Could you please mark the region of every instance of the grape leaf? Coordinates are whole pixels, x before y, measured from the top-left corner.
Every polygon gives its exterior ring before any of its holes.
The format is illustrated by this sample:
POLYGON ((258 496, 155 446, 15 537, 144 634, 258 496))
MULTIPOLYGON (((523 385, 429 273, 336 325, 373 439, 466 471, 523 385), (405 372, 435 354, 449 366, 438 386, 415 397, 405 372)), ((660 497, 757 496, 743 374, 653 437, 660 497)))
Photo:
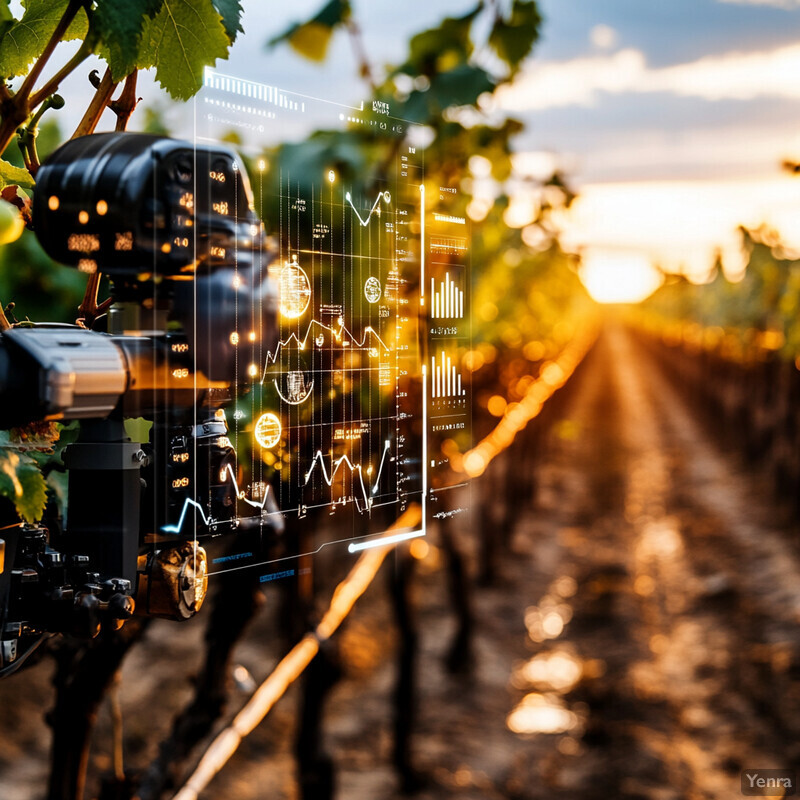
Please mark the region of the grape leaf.
POLYGON ((124 427, 126 434, 131 440, 131 441, 145 443, 149 442, 150 432, 153 426, 153 421, 139 417, 137 418, 126 418, 124 421, 124 427))
POLYGON ((498 18, 494 25, 489 38, 489 43, 501 59, 511 68, 512 74, 516 72, 521 62, 528 54, 538 38, 542 21, 535 0, 515 0, 510 15, 509 19, 498 18))
POLYGON ((164 0, 126 0, 125 4, 114 0, 97 0, 97 4, 93 17, 93 22, 102 40, 100 51, 107 61, 111 70, 113 81, 120 81, 135 69, 141 46, 145 20, 154 17, 162 7, 164 0))
POLYGON ((32 523, 40 519, 45 507, 47 498, 47 487, 43 476, 36 464, 31 459, 7 449, 1 449, 0 454, 0 495, 7 497, 13 502, 20 517, 27 522, 32 523))
POLYGON ((473 50, 470 34, 473 21, 483 8, 483 4, 479 3, 473 10, 460 17, 448 17, 442 20, 439 26, 421 32, 412 37, 409 43, 409 51, 408 60, 394 72, 401 72, 413 75, 421 74, 430 75, 445 68, 450 68, 467 61, 473 50))
POLYGON ((9 0, 0 0, 0 39, 10 27, 14 23, 15 19, 9 8, 9 0))
POLYGON ((351 14, 351 8, 349 0, 330 0, 312 19, 304 23, 296 23, 269 41, 267 46, 272 47, 285 41, 298 53, 309 60, 319 62, 324 61, 334 28, 348 20, 351 14))
POLYGON ((164 0, 162 8, 153 20, 146 20, 138 66, 146 69, 155 66, 157 79, 163 88, 175 99, 187 100, 201 88, 204 67, 213 65, 218 58, 226 59, 230 42, 220 17, 210 0, 164 0))
POLYGON ((51 471, 47 476, 46 483, 56 502, 59 513, 66 523, 66 519, 68 508, 68 476, 66 472, 51 471))
POLYGON ((28 170, 10 164, 4 160, 0 159, 0 186, 16 185, 26 189, 32 189, 34 186, 34 181, 28 170))
POLYGON ((426 91, 414 90, 403 105, 403 115, 406 119, 418 122, 423 122, 439 116, 444 109, 454 106, 474 105, 483 93, 495 90, 495 84, 489 74, 481 68, 467 64, 462 64, 452 69, 435 75, 426 91))
POLYGON ((466 60, 472 53, 472 42, 469 36, 473 21, 483 6, 480 2, 473 10, 461 17, 446 17, 437 28, 432 28, 417 34, 409 41, 409 61, 421 69, 431 56, 438 58, 448 53, 455 53, 462 59, 466 60))
MULTIPOLYGON (((32 62, 40 56, 68 6, 68 0, 28 0, 22 18, 12 23, 0 41, 0 76, 11 77, 24 74, 32 62)), ((85 38, 88 31, 88 20, 85 10, 81 7, 62 39, 66 41, 85 38)))
POLYGON ((495 85, 490 75, 482 68, 475 66, 464 64, 442 73, 432 79, 428 94, 435 99, 441 109, 449 107, 476 103, 482 93, 494 91, 495 85))
POLYGON ((223 25, 231 43, 235 42, 238 32, 243 32, 243 28, 241 22, 242 8, 240 0, 212 0, 214 7, 221 16, 223 25))

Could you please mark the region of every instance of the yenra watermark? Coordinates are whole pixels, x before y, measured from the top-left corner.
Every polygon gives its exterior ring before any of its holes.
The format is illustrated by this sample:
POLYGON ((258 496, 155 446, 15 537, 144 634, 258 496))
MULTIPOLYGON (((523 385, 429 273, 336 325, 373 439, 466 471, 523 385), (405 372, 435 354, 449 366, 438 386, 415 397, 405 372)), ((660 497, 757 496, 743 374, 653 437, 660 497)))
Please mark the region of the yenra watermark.
POLYGON ((796 795, 797 785, 796 774, 794 770, 780 769, 745 769, 741 774, 741 793, 746 796, 758 796, 789 797, 796 795))

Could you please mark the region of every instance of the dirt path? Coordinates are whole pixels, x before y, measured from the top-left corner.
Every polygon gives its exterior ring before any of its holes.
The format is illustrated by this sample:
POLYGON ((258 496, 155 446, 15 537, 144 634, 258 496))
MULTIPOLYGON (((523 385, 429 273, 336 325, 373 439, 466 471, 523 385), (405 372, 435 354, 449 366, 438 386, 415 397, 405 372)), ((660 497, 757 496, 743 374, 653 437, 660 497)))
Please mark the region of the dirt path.
MULTIPOLYGON (((667 800, 739 797, 741 769, 790 767, 800 762, 800 564, 785 532, 773 529, 770 503, 708 437, 648 355, 620 328, 610 328, 589 358, 565 418, 556 425, 540 471, 540 490, 534 510, 522 513, 513 539, 514 557, 505 561, 497 588, 481 590, 476 602, 479 621, 476 668, 471 678, 447 676, 441 665, 452 626, 440 595, 441 573, 423 579, 420 598, 423 627, 421 730, 415 749, 433 779, 423 798, 640 798, 667 800)), ((370 740, 365 736, 349 742, 362 748, 361 761, 344 756, 340 797, 395 797, 388 776, 378 785, 369 769, 381 770, 381 762, 362 755, 370 740)), ((344 684, 334 704, 336 718, 343 721, 354 704, 370 708, 370 690, 361 685, 361 699, 344 684)), ((380 714, 372 720, 381 731, 380 714)))

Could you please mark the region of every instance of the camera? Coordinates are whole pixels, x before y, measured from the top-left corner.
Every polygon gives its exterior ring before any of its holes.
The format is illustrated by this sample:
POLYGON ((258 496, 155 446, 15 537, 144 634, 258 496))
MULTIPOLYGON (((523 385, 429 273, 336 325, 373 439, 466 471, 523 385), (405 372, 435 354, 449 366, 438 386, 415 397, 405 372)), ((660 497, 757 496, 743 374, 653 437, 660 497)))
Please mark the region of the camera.
MULTIPOLYGON (((236 454, 227 434, 226 406, 252 385, 254 375, 239 365, 250 364, 277 341, 278 291, 269 277, 271 255, 264 227, 256 214, 247 175, 235 153, 223 146, 194 144, 147 134, 113 133, 80 137, 65 144, 40 166, 33 203, 33 230, 49 257, 90 275, 101 272, 110 278, 113 304, 91 328, 51 324, 18 324, 0 335, 0 405, 7 428, 37 421, 81 420, 79 438, 64 449, 63 460, 68 473, 68 501, 63 518, 48 512, 40 525, 13 524, 0 529, 0 677, 19 668, 47 634, 65 632, 90 637, 121 626, 133 613, 185 620, 200 610, 207 588, 208 562, 202 540, 239 529, 236 454), (139 418, 153 424, 145 441, 131 441, 125 421, 139 418)), ((265 498, 258 524, 275 532, 280 516, 265 498)))

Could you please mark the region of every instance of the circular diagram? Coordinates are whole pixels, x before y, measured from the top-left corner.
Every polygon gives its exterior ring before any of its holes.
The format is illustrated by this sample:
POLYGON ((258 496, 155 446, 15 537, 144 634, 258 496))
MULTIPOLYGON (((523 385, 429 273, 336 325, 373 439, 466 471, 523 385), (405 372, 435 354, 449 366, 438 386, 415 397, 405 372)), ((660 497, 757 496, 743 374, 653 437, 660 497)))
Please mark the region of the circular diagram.
POLYGON ((285 263, 280 273, 279 285, 280 293, 280 310, 283 316, 292 319, 302 316, 309 306, 311 295, 311 289, 308 277, 304 270, 299 265, 295 254, 290 262, 285 263))
POLYGON ((369 303, 375 303, 381 298, 382 292, 381 284, 376 277, 369 277, 365 283, 364 288, 364 294, 369 303))
POLYGON ((309 379, 307 375, 301 370, 289 370, 289 371, 274 379, 273 382, 278 394, 283 401, 290 405, 299 405, 306 401, 311 395, 314 385, 314 378, 309 379))
POLYGON ((277 445, 280 440, 282 429, 280 419, 273 413, 268 412, 260 416, 255 425, 254 432, 254 436, 259 445, 265 449, 269 449, 277 445))

